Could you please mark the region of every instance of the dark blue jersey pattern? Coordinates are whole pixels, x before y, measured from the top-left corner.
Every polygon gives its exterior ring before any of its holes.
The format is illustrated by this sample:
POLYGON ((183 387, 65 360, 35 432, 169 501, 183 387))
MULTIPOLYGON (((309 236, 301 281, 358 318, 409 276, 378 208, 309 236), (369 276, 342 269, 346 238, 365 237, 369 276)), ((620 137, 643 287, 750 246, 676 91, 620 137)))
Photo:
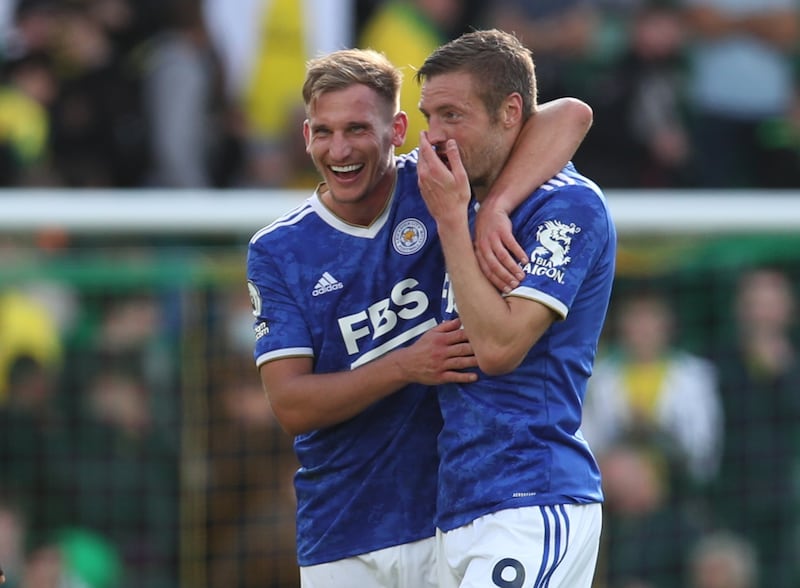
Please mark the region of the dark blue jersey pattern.
MULTIPOLYGON (((512 373, 493 377, 479 372, 477 383, 442 385, 439 396, 444 425, 439 441, 440 469, 436 525, 445 531, 460 527, 483 515, 503 509, 539 505, 602 502, 600 472, 593 455, 579 431, 583 400, 609 303, 615 263, 616 233, 600 189, 569 165, 535 192, 511 214, 514 236, 530 256, 522 283, 508 295, 523 297, 548 306, 561 318, 553 323, 512 373)), ((443 306, 445 320, 457 316, 449 281, 445 279, 443 306)))
MULTIPOLYGON (((351 370, 412 341, 437 323, 444 263, 435 225, 419 193, 416 170, 417 152, 397 157, 398 176, 392 198, 378 219, 367 228, 344 223, 324 206, 316 193, 301 205, 255 234, 249 243, 247 265, 248 288, 254 305, 256 342, 254 355, 257 365, 284 358, 305 356, 313 358, 315 374, 351 370)), ((346 422, 295 437, 294 446, 301 466, 296 474, 298 559, 301 567, 328 562, 433 536, 436 493, 436 439, 442 424, 435 389, 412 384, 382 400, 346 422)))

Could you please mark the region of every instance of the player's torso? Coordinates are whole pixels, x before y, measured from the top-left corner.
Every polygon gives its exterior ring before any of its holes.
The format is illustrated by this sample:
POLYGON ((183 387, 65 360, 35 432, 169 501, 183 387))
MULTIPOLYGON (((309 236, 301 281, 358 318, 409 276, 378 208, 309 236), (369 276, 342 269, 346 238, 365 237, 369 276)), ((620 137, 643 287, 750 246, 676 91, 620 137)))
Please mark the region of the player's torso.
MULTIPOLYGON (((572 433, 579 426, 582 385, 590 374, 601 322, 594 317, 607 305, 608 289, 583 286, 588 283, 610 282, 613 266, 597 271, 594 267, 606 264, 611 253, 604 244, 610 236, 584 225, 580 217, 561 216, 562 205, 554 202, 549 191, 541 189, 511 214, 514 234, 529 256, 522 285, 530 290, 529 295, 569 311, 567 320, 557 320, 531 349, 519 367, 509 374, 491 377, 482 373, 475 384, 444 386, 439 395, 445 425, 439 441, 442 464, 440 468, 440 525, 457 526, 497 508, 547 503, 557 494, 579 501, 600 499, 598 471, 586 444, 572 433), (585 237, 595 242, 581 253, 577 239, 585 237), (589 483, 578 487, 569 487, 570 481, 582 477, 589 483), (568 431, 557 439, 553 437, 553 430, 568 431), (597 296, 586 293, 596 289, 597 296)), ((445 319, 458 315, 449 283, 445 280, 441 303, 445 319)))
MULTIPOLYGON (((308 349, 313 356, 315 373, 351 370, 409 343, 437 323, 443 264, 435 226, 416 187, 416 174, 400 167, 395 193, 382 215, 369 227, 355 227, 338 220, 315 196, 280 228, 263 235, 259 250, 270 258, 260 273, 257 260, 248 269, 256 278, 265 271, 274 274, 259 283, 268 331, 256 344, 257 353, 290 353, 292 349, 308 349), (269 289, 280 289, 272 309, 269 289)), ((423 538, 432 534, 437 462, 436 439, 441 423, 435 393, 424 385, 410 385, 343 423, 296 437, 295 447, 302 466, 294 481, 298 498, 298 550, 302 565, 309 565, 423 538), (363 524, 370 524, 370 533, 363 533, 363 524)))

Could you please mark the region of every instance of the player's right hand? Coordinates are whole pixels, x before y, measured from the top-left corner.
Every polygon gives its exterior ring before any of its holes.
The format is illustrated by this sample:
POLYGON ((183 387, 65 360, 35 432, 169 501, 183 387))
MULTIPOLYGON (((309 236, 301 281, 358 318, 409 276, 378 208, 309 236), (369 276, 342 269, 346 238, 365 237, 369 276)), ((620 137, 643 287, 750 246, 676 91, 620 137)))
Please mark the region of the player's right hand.
POLYGON ((477 373, 462 370, 477 367, 477 360, 459 319, 454 319, 441 323, 424 334, 414 343, 405 350, 402 366, 408 374, 411 381, 431 385, 453 382, 460 383, 468 383, 477 380, 477 373))

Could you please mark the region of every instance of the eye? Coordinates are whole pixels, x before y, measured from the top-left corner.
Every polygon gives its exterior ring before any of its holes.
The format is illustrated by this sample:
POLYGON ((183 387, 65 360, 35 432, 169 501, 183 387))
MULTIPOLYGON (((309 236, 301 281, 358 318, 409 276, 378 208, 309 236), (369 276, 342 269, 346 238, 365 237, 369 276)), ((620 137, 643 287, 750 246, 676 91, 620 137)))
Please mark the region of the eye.
POLYGON ((458 112, 454 111, 450 110, 452 111, 445 111, 442 116, 443 120, 447 121, 448 122, 452 122, 456 121, 460 118, 460 114, 458 112))

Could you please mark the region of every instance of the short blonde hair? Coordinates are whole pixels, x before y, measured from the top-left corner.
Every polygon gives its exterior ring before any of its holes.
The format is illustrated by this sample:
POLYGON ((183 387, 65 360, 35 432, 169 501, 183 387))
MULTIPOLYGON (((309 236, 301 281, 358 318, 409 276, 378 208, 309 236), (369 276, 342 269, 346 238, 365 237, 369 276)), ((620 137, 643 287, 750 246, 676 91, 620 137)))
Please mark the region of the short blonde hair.
POLYGON ((391 109, 393 114, 399 110, 399 98, 402 81, 402 72, 393 65, 383 53, 370 49, 343 49, 308 61, 306 77, 302 88, 303 98, 307 110, 319 96, 329 91, 340 90, 356 84, 364 85, 375 91, 391 109))

